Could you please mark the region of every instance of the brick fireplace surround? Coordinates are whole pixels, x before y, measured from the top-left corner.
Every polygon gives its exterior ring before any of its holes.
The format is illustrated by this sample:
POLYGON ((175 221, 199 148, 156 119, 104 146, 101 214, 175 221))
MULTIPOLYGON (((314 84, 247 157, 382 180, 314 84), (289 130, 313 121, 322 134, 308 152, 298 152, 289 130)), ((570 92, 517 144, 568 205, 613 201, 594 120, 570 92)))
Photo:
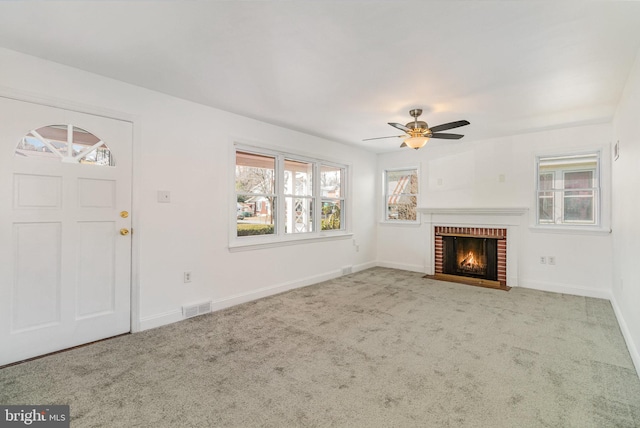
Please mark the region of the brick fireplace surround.
POLYGON ((434 254, 435 276, 444 274, 443 265, 443 234, 472 237, 497 239, 497 280, 502 287, 506 287, 507 283, 506 269, 507 263, 507 229, 503 228, 464 227, 445 226, 434 226, 434 254))

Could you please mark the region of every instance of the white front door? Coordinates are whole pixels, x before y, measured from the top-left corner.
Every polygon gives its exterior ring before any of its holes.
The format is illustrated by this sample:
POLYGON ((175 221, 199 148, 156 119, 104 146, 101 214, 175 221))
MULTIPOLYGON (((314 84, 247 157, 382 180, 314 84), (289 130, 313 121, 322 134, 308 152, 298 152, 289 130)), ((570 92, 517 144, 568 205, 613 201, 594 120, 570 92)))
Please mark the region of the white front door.
POLYGON ((0 97, 0 365, 6 364, 120 334, 130 332, 131 246, 131 222, 132 124, 128 122, 0 97))

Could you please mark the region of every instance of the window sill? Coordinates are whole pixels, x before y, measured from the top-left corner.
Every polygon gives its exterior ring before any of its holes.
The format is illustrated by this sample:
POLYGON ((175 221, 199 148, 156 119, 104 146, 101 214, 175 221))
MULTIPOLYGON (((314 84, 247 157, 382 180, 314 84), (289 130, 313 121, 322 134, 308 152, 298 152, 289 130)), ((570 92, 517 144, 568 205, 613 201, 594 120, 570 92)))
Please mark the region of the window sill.
POLYGON ((611 229, 609 228, 598 226, 573 226, 561 225, 557 226, 549 225, 533 225, 528 228, 533 232, 547 233, 568 234, 599 235, 607 235, 611 233, 611 229))
POLYGON ((228 248, 229 252, 239 252, 256 250, 286 246, 296 245, 327 241, 349 239, 353 237, 353 233, 343 232, 339 232, 335 233, 315 234, 312 236, 297 236, 281 238, 247 237, 247 240, 238 240, 230 243, 228 248))

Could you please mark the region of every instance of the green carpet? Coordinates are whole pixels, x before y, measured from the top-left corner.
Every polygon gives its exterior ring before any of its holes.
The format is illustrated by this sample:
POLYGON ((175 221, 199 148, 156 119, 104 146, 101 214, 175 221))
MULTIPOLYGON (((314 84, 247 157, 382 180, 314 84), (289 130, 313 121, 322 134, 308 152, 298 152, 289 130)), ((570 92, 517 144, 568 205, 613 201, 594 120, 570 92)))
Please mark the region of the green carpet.
POLYGON ((507 292, 423 279, 421 274, 384 268, 375 268, 152 330, 117 338, 0 370, 0 404, 70 404, 73 427, 480 427, 640 427, 640 384, 609 301, 517 288, 507 292))

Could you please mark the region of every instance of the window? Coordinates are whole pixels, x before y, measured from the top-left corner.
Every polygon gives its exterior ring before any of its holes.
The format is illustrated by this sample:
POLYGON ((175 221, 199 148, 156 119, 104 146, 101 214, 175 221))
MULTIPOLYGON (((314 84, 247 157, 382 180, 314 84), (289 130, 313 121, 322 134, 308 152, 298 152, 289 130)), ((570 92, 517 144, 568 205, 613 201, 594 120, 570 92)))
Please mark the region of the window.
POLYGON ((537 163, 537 212, 538 224, 545 225, 599 225, 600 182, 599 177, 599 153, 588 153, 565 156, 549 157, 539 157, 537 163))
POLYGON ((102 140, 86 130, 70 125, 50 125, 33 130, 22 137, 15 150, 15 155, 19 157, 57 160, 67 163, 77 163, 101 166, 116 166, 111 152, 107 146, 102 140))
POLYGON ((411 169, 393 170, 386 170, 384 173, 384 186, 385 192, 384 196, 385 204, 385 221, 398 221, 417 222, 418 176, 416 167, 411 169))
POLYGON ((320 177, 322 210, 321 217, 321 226, 322 230, 341 230, 344 223, 343 216, 344 198, 342 188, 344 169, 339 167, 326 165, 321 165, 320 169, 321 173, 320 177))
POLYGON ((277 204, 276 185, 276 157, 272 156, 236 151, 236 178, 235 182, 237 218, 237 236, 260 235, 274 234, 276 230, 274 221, 277 204))
POLYGON ((235 174, 236 236, 241 237, 261 235, 269 235, 275 238, 288 236, 311 237, 322 231, 345 231, 344 213, 345 201, 344 197, 345 181, 347 167, 316 159, 261 149, 235 147, 235 174))
POLYGON ((313 216, 314 208, 313 175, 313 164, 309 162, 293 160, 285 158, 284 177, 285 221, 285 233, 297 233, 312 232, 314 228, 313 216))

